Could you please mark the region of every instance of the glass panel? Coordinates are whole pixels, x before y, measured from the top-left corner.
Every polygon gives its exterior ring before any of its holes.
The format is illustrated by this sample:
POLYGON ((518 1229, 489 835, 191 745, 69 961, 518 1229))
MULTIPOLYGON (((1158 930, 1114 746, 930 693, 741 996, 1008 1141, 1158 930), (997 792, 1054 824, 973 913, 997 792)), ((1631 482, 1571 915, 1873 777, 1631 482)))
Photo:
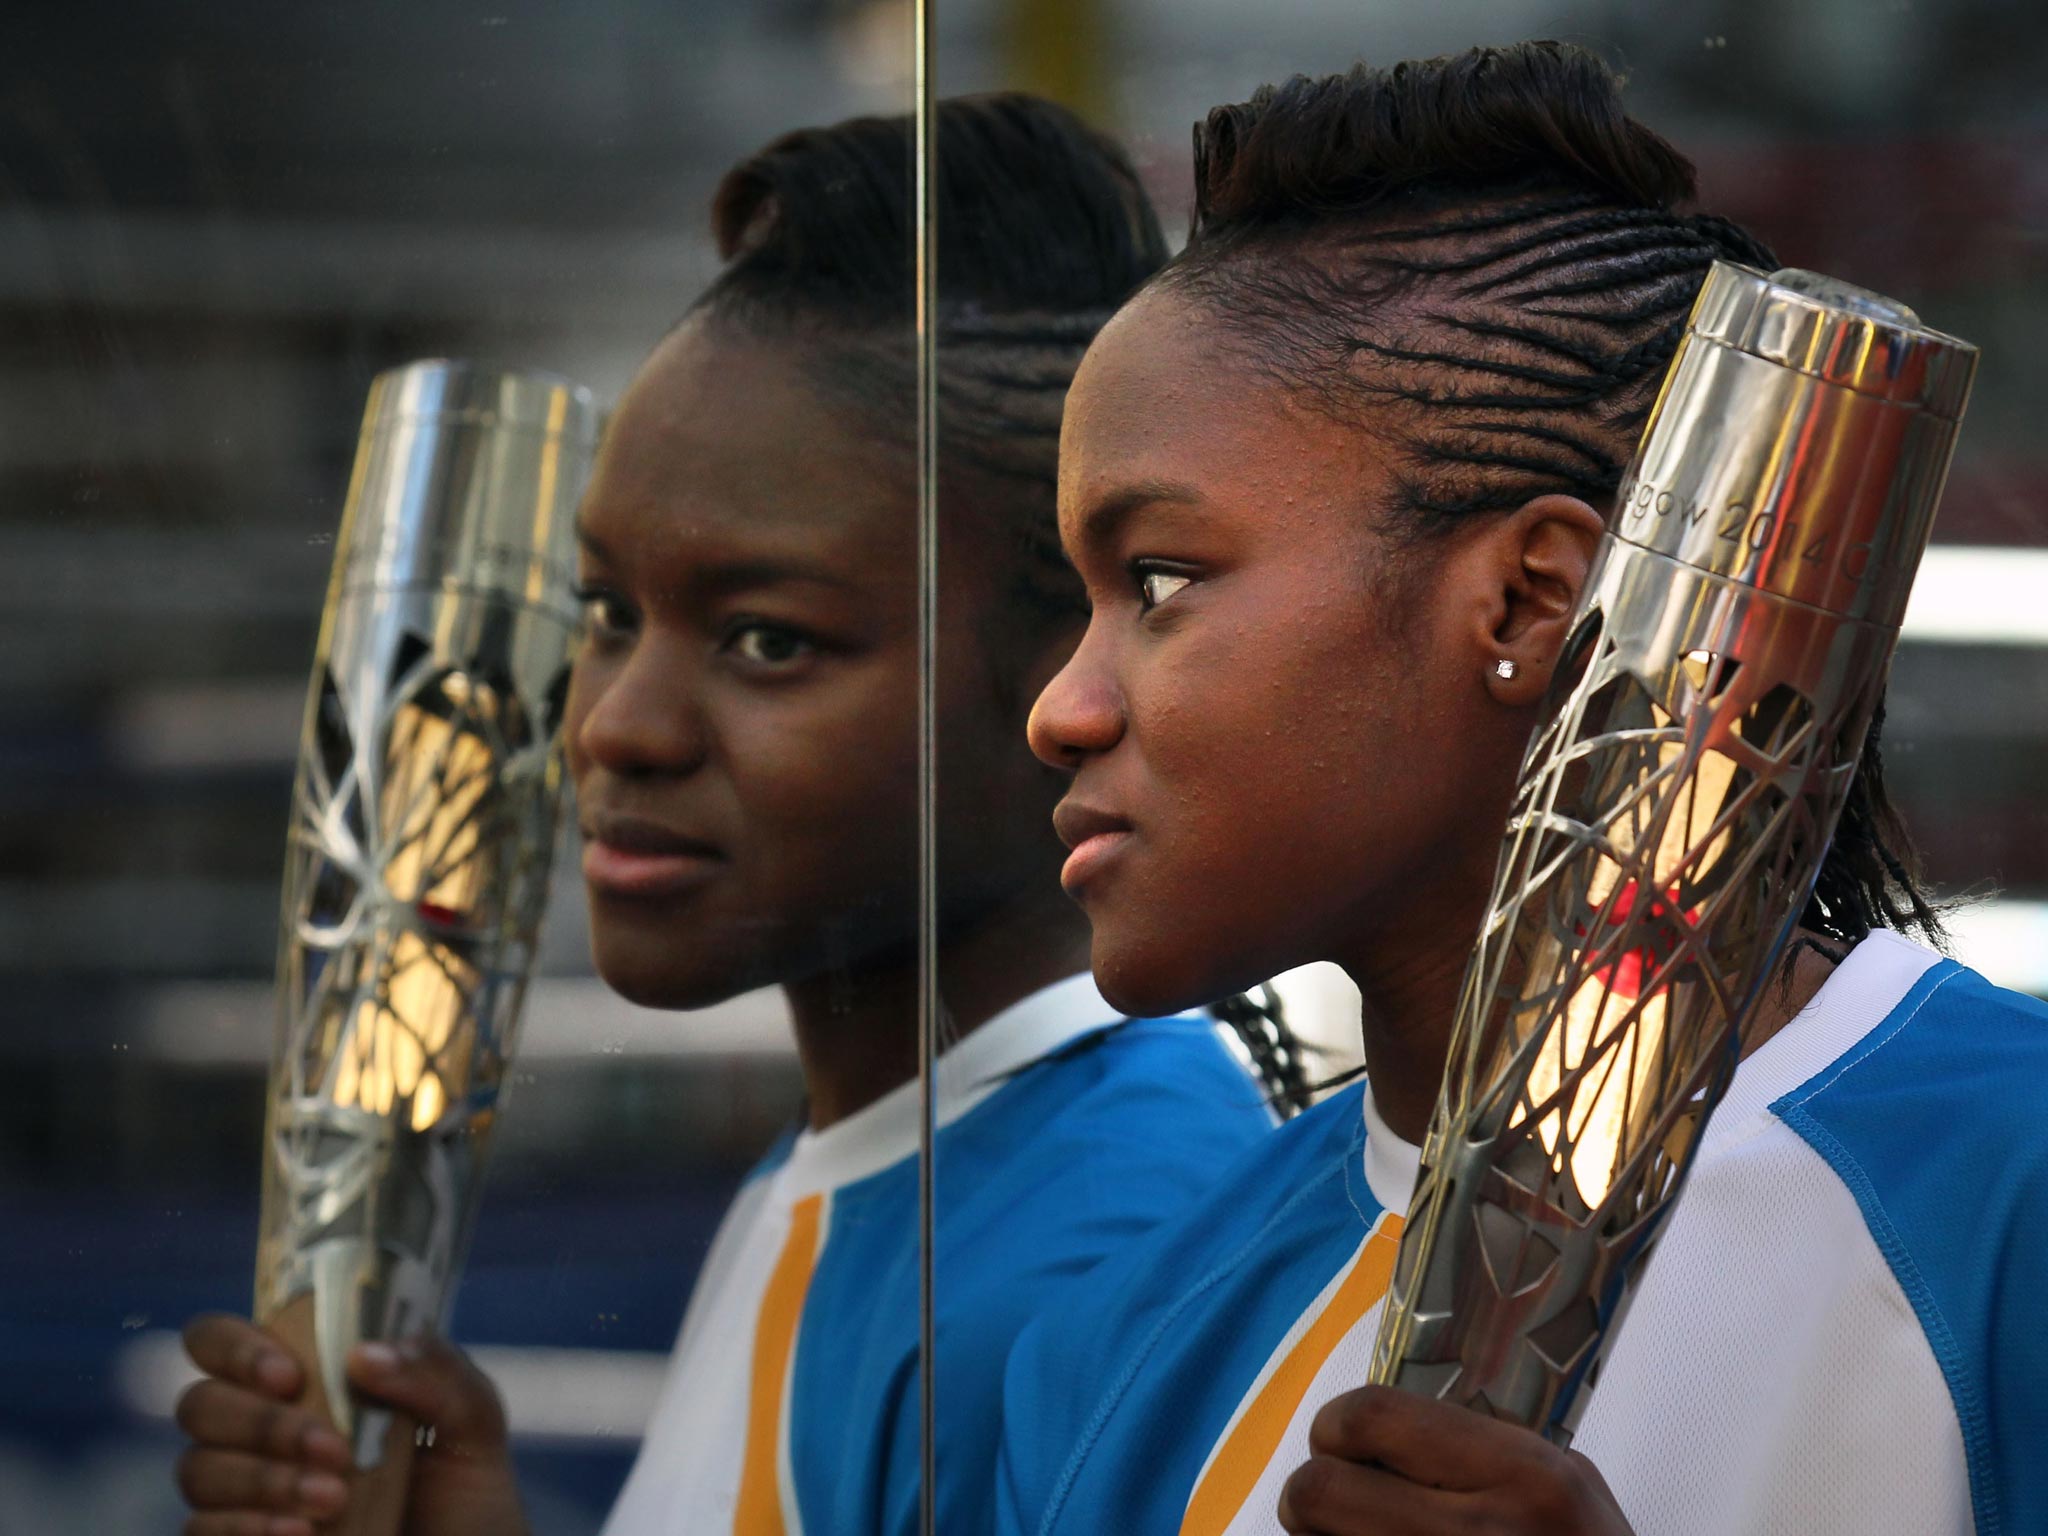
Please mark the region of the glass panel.
MULTIPOLYGON (((1249 993, 1198 991, 1155 1010, 1141 994, 1126 1014, 1090 974, 1088 915, 1061 887, 1122 834, 1089 824, 1087 806, 1069 801, 1068 841, 1106 832, 1070 863, 1052 814, 1068 787, 1067 765, 1034 757, 1026 730, 1034 699, 1071 658, 1088 620, 1089 593, 1060 549, 1056 499, 1063 406, 1077 367, 1099 329, 1163 264, 1169 246, 1139 159, 1081 112, 1039 93, 1006 90, 943 99, 937 108, 937 395, 938 990, 935 1147, 936 1527, 945 1533, 992 1528, 1004 1361, 1026 1325, 1075 1281, 1187 1205, 1231 1157, 1254 1146, 1305 1094, 1310 1066, 1261 976, 1249 993)), ((1088 63, 1085 24, 1073 38, 1049 33, 1079 15, 1063 6, 1058 18, 1012 17, 1060 62, 1088 63)))
MULTIPOLYGON (((297 1411, 341 1420, 379 1476, 349 1475, 361 1533, 405 1531, 915 1530, 918 1502, 916 709, 918 681, 911 18, 906 5, 511 4, 353 8, 96 6, 39 22, 0 67, 5 410, 0 412, 0 819, 5 1078, 0 1103, 0 1530, 154 1532, 249 1498, 231 1461, 195 1459, 180 1490, 174 1404, 199 1375, 178 1334, 201 1313, 247 1319, 254 1299, 317 1384, 297 1411), (339 1380, 351 1338, 410 1335, 440 1308, 451 1264, 461 1277, 446 1331, 465 1356, 406 1357, 380 1391, 351 1397, 339 1380)), ((188 1400, 210 1446, 232 1446, 236 1404, 300 1396, 298 1378, 264 1378, 229 1320, 194 1337, 222 1386, 188 1400)), ((301 1471, 326 1469, 326 1450, 285 1434, 301 1471)))
MULTIPOLYGON (((1342 7, 1065 0, 945 7, 938 38, 939 978, 935 1239, 940 1530, 1273 1532, 1316 1411, 1350 1390, 1394 1379, 1578 1441, 1639 1529, 1697 1529, 1672 1492, 1705 1454, 1666 1384, 1747 1401, 1753 1376, 1798 1358, 1815 1401, 1899 1401, 1859 1353, 1870 1338, 1923 1357, 1917 1321, 1864 1312, 1856 1275, 1784 1275, 1855 1181, 1777 1204, 1821 1141, 1888 1166, 1914 1242, 1957 1253, 1927 1199, 1896 1186, 1908 1124, 1974 1126, 1954 1155, 2006 1159, 1986 1107, 2048 989, 2048 814, 2032 791, 2048 755, 2042 465, 2020 424, 2048 400, 2023 154, 2039 95, 2016 50, 2048 42, 2048 20, 2013 21, 1988 48, 1981 7, 1728 4, 1342 7), (1694 339, 1748 358, 1722 393, 1674 379, 1666 461, 1708 487, 1670 548, 1626 527, 1629 468, 1712 263, 1826 273, 1728 290, 1865 348, 1799 358, 1756 335, 1694 339), (1801 1123, 1788 1098, 1889 1020, 1893 1109, 1839 1090, 1801 1123), (1989 980, 1938 1027, 1894 1011, 1945 945, 1989 980), (1469 1042, 1467 1128, 1422 1156, 1458 1027, 1469 1042), (1889 672, 1890 632, 1953 434, 1958 448, 1889 672), (1556 816, 1504 842, 1528 750, 1536 807, 1594 828, 1568 851, 1556 816), (1965 421, 1954 416, 1951 336, 1983 348, 1965 421), (1575 41, 1379 73, 1519 36, 1575 41), (1745 1125, 1781 1160, 1733 1166, 1745 1125), (1673 1209, 1647 1290, 1636 1257, 1673 1209)), ((1849 1468, 1801 1432, 1729 1431, 1765 1519, 1901 1525, 1984 1474, 1945 1452, 1907 1468, 1905 1444, 1961 1443, 1938 1381, 1876 1462, 1849 1468)), ((1984 1287, 2041 1216, 2031 1192, 1995 1220, 1942 1300, 1992 1321, 1962 1350, 1988 1372, 2019 1343, 1984 1287)), ((1358 1523, 1297 1507, 1289 1528, 1374 1530, 1390 1449, 1355 1440, 1358 1523)), ((2016 1471, 2025 1458, 2016 1414, 1983 1455, 2016 1471)))

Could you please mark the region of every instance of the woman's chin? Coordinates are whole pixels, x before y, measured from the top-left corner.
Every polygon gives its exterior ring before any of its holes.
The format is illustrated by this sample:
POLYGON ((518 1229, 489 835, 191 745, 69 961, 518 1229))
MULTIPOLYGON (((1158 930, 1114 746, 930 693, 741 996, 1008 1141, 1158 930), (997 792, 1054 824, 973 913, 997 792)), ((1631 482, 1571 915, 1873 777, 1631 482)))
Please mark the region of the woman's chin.
POLYGON ((730 955, 695 963, 697 957, 679 954, 672 947, 657 953, 645 953, 636 946, 613 948, 600 943, 593 946, 597 974, 612 991, 639 1007, 681 1012, 712 1007, 766 983, 743 972, 730 955))
POLYGON ((1210 1003, 1223 993, 1212 988, 1203 967, 1186 957, 1107 943, 1098 930, 1090 957, 1096 985, 1110 1005, 1129 1017, 1163 1017, 1210 1003))

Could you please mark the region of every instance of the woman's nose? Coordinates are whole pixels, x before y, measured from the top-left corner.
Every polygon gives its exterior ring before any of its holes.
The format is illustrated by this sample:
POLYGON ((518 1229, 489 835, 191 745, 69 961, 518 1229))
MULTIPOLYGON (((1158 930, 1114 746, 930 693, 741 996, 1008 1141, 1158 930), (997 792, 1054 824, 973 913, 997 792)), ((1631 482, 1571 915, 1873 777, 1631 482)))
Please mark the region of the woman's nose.
POLYGON ((579 655, 572 671, 565 725, 572 772, 581 777, 581 768, 593 766, 624 776, 689 773, 703 762, 707 734, 694 680, 698 671, 673 649, 643 641, 624 657, 615 659, 579 655))
POLYGON ((1086 757, 1108 751, 1121 737, 1124 726, 1123 700, 1101 653, 1101 646, 1092 644, 1093 626, 1070 661, 1046 686, 1032 708, 1027 725, 1027 737, 1034 755, 1050 766, 1071 771, 1078 768, 1086 757))

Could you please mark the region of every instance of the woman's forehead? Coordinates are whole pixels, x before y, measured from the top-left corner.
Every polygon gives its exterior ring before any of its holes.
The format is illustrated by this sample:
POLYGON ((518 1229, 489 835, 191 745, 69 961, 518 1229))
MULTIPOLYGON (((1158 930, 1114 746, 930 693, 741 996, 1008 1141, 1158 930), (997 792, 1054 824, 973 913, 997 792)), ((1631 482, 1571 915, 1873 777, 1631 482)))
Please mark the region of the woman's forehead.
POLYGON ((1221 327, 1196 304, 1153 290, 1120 313, 1089 352, 1072 391, 1061 442, 1061 518, 1138 484, 1257 487, 1273 494, 1301 493, 1321 478, 1340 476, 1353 481, 1377 458, 1360 429, 1309 408, 1221 334, 1221 327))
POLYGON ((691 321, 674 331, 652 354, 621 399, 604 447, 625 446, 640 460, 681 459, 698 472, 772 458, 793 472, 814 468, 829 476, 854 465, 867 474, 908 455, 889 453, 870 426, 845 405, 829 399, 806 372, 806 354, 796 342, 754 335, 738 326, 691 321))
POLYGON ((1137 295, 1106 324, 1081 360, 1070 396, 1070 414, 1077 400, 1119 402, 1132 397, 1168 395, 1208 389, 1223 382, 1217 376, 1227 359, 1219 345, 1219 329, 1211 315, 1171 290, 1152 287, 1137 295))
POLYGON ((784 348, 685 331, 666 341, 630 387, 610 425, 581 521, 593 531, 632 524, 637 538, 659 535, 671 546, 697 539, 735 546, 805 544, 837 560, 914 541, 914 482, 908 456, 891 452, 808 386, 784 348))

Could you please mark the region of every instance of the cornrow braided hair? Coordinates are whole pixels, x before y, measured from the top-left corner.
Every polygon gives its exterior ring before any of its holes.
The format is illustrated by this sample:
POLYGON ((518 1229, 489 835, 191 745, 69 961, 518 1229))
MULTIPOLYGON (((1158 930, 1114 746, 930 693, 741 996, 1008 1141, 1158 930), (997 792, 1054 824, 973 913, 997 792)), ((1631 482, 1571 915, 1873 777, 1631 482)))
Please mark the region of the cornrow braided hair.
MULTIPOLYGON (((1624 113, 1619 79, 1596 56, 1564 44, 1538 42, 1265 87, 1245 104, 1218 108, 1195 130, 1196 210, 1188 247, 1155 282, 1206 308, 1254 371, 1314 407, 1380 437, 1396 463, 1396 497, 1383 522, 1396 547, 1419 546, 1475 517, 1512 510, 1545 493, 1567 493, 1609 511, 1709 265, 1718 258, 1770 270, 1780 265, 1765 244, 1727 218, 1681 210, 1696 195, 1694 168, 1670 144, 1624 113)), ((1915 928, 1939 944, 1945 937, 1883 783, 1880 710, 1802 925, 1834 942, 1852 944, 1876 928, 1915 928)))
POLYGON ((1245 1050, 1275 1112, 1287 1119, 1309 1107, 1319 1086, 1311 1082, 1305 1060, 1310 1048, 1296 1037, 1286 1019, 1281 998, 1269 983, 1250 993, 1237 993, 1211 1005, 1209 1012, 1230 1028, 1245 1050))
MULTIPOLYGON (((937 115, 938 437, 942 505, 979 522, 1005 578, 1002 594, 1037 632, 1075 623, 1087 613, 1081 585, 1059 546, 1056 517, 1058 438, 1066 394, 1084 352, 1117 308, 1162 267, 1168 253, 1155 212, 1125 151, 1062 107, 1023 93, 998 93, 942 100, 937 115)), ((712 228, 726 266, 691 310, 755 334, 795 340, 811 382, 876 436, 913 452, 917 376, 909 260, 914 233, 909 118, 864 117, 783 136, 727 173, 714 196, 712 228)), ((1218 1012, 1237 1032, 1274 1103, 1305 1103, 1300 1048, 1273 997, 1266 1005, 1231 999, 1218 1012)), ((1021 688, 999 655, 990 654, 1000 688, 1021 688)))
MULTIPOLYGON (((977 517, 1001 558, 1004 596, 1041 624, 1064 625, 1086 617, 1086 604, 1079 581, 1059 543, 1056 514, 1058 440, 1066 393, 1084 351, 1114 312, 1113 305, 1062 312, 991 312, 976 304, 942 306, 937 326, 940 481, 946 502, 977 517)), ((907 344, 871 334, 833 339, 811 352, 818 381, 833 398, 864 415, 877 433, 911 450, 917 363, 907 344)))

